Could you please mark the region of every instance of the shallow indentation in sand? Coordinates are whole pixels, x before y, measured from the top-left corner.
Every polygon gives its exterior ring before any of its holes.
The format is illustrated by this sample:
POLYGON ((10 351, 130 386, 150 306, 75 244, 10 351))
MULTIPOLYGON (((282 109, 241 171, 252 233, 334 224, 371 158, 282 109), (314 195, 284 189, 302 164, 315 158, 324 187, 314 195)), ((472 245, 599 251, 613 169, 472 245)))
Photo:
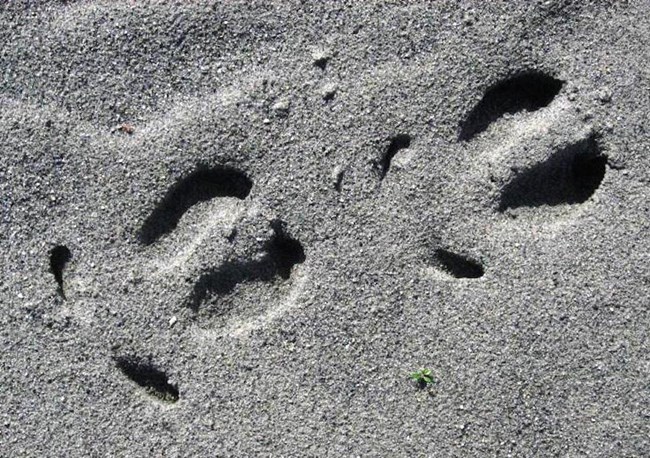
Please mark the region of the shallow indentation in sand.
POLYGON ((146 220, 140 230, 139 237, 142 243, 148 245, 154 242, 163 235, 169 233, 175 228, 183 214, 196 203, 209 200, 218 197, 233 197, 244 200, 248 195, 252 187, 252 181, 242 172, 229 167, 217 167, 208 169, 201 169, 181 180, 171 189, 146 220))
POLYGON ((494 122, 507 113, 511 114, 522 111, 535 111, 550 104, 563 86, 563 82, 550 76, 536 72, 526 72, 502 81, 488 89, 482 99, 472 110, 460 126, 459 140, 467 141, 484 131, 494 122))
POLYGON ((50 270, 54 276, 56 282, 58 286, 57 290, 62 297, 65 298, 63 276, 63 272, 67 263, 72 259, 72 253, 65 245, 58 245, 50 250, 49 262, 50 270))
POLYGON ((167 403, 174 403, 178 401, 179 397, 178 389, 174 385, 170 384, 168 376, 162 371, 154 366, 151 362, 145 361, 132 357, 121 357, 116 359, 116 364, 123 374, 140 387, 149 395, 160 401, 167 403))
MULTIPOLYGON (((187 304, 188 308, 197 312, 202 305, 211 298, 230 294, 238 285, 255 282, 272 283, 278 279, 283 280, 288 280, 295 265, 303 263, 306 259, 303 247, 297 240, 289 236, 285 231, 281 222, 276 221, 271 224, 275 235, 265 244, 264 252, 260 258, 242 262, 235 261, 227 262, 202 274, 196 283, 187 304)), ((221 314, 226 313, 231 307, 226 302, 219 302, 216 307, 212 307, 212 313, 221 314)))
POLYGON ((399 151, 409 147, 411 143, 411 137, 406 134, 399 134, 392 138, 389 145, 378 164, 377 164, 380 180, 385 178, 390 168, 392 160, 399 151))
POLYGON ((474 279, 482 277, 484 274, 484 268, 476 261, 465 256, 443 249, 437 249, 434 254, 434 262, 435 266, 449 275, 456 278, 465 278, 474 279))
POLYGON ((516 174, 512 180, 503 188, 498 209, 502 212, 520 207, 556 206, 560 205, 582 203, 589 199, 599 187, 606 173, 607 157, 602 153, 595 137, 593 136, 574 143, 553 153, 547 160, 536 164, 516 174))

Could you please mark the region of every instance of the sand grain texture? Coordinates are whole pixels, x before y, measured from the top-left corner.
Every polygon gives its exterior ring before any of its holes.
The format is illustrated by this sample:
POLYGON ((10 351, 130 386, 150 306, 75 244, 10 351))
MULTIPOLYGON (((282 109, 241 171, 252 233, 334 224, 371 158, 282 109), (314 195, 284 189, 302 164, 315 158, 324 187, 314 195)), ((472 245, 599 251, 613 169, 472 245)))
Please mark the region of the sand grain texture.
POLYGON ((0 456, 149 456, 641 457, 650 454, 649 356, 650 230, 650 4, 646 1, 234 2, 138 2, 112 1, 13 1, 0 4, 0 397, 0 456), (421 391, 407 376, 419 367, 431 367, 436 384, 421 391))

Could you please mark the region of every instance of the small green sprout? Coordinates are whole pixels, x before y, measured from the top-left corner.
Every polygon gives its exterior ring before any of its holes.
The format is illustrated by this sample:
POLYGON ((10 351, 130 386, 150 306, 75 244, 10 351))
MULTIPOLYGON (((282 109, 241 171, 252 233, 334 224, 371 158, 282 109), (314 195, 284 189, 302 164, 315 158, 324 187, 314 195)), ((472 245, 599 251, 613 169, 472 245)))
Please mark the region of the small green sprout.
POLYGON ((409 377, 418 384, 420 388, 426 387, 434 383, 433 375, 431 369, 426 368, 422 368, 412 373, 411 373, 409 377))

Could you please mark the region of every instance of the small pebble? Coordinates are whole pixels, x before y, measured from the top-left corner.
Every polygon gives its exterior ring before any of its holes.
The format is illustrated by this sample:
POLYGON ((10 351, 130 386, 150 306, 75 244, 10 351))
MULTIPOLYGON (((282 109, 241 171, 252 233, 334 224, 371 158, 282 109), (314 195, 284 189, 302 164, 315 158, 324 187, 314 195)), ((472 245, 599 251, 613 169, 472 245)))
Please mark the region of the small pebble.
POLYGON ((135 129, 131 124, 125 123, 121 123, 123 124, 118 125, 113 128, 111 132, 120 132, 125 133, 130 135, 134 133, 135 129))
POLYGON ((598 99, 603 103, 607 103, 611 101, 611 99, 612 95, 610 89, 606 87, 602 89, 601 89, 598 94, 598 99))
POLYGON ((290 107, 290 103, 288 100, 282 99, 276 102, 272 107, 273 112, 278 116, 283 117, 287 115, 289 111, 290 107))
POLYGON ((341 165, 337 165, 333 170, 331 175, 333 184, 335 189, 339 191, 341 190, 341 186, 343 179, 345 171, 345 168, 341 165))

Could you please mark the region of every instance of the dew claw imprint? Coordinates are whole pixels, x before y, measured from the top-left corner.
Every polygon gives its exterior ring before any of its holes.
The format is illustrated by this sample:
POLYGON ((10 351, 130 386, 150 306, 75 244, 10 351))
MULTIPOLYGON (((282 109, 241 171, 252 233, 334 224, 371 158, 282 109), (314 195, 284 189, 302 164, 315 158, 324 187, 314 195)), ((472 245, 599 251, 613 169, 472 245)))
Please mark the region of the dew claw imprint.
POLYGON ((64 287, 64 282, 63 273, 66 266, 72 259, 72 254, 68 247, 61 245, 57 245, 50 250, 49 257, 49 268, 55 279, 57 286, 57 291, 63 299, 66 299, 64 287))
POLYGON ((376 165, 380 180, 384 179, 389 171, 392 160, 399 151, 410 147, 411 141, 411 137, 406 134, 398 134, 391 139, 387 149, 376 165))
POLYGON ((479 278, 484 275, 484 270, 482 265, 478 262, 468 257, 452 252, 448 250, 439 248, 440 249, 435 250, 434 259, 434 264, 440 269, 446 272, 450 275, 456 278, 479 278))
POLYGON ((142 389, 149 396, 159 401, 166 403, 176 403, 179 399, 179 392, 176 386, 170 382, 167 374, 158 368, 150 361, 142 360, 132 356, 115 358, 115 362, 118 369, 130 380, 142 389))

